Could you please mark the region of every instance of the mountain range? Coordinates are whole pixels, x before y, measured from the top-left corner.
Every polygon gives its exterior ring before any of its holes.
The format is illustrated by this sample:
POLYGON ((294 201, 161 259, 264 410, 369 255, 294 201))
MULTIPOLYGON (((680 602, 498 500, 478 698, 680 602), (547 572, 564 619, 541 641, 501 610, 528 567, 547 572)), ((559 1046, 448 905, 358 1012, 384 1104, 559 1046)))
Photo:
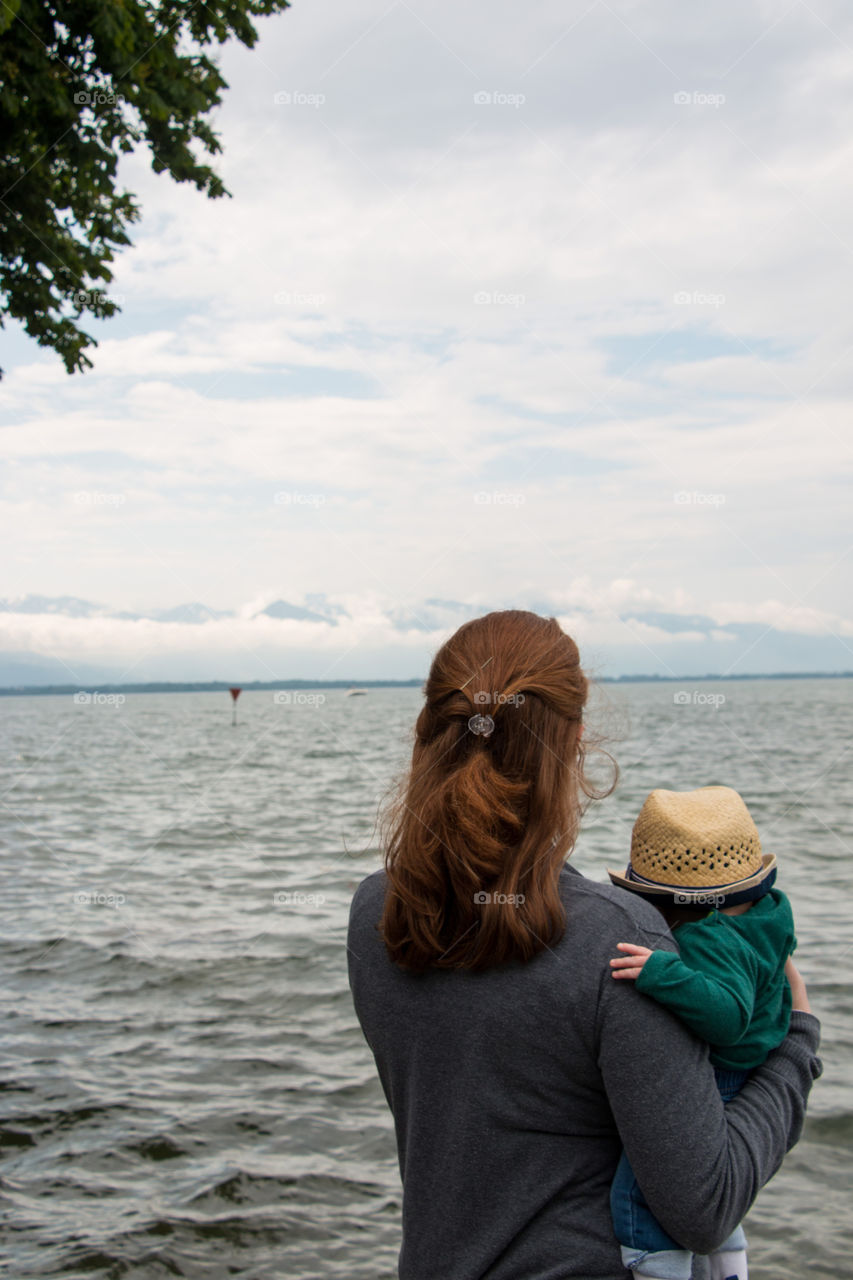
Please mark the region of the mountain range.
MULTIPOLYGON (((0 600, 0 688, 161 680, 256 680, 340 677, 347 679, 403 679, 426 675, 438 634, 449 634, 463 622, 496 608, 519 607, 550 617, 556 610, 552 600, 490 606, 432 597, 407 607, 370 605, 367 620, 322 593, 308 593, 300 605, 281 598, 256 609, 215 609, 197 601, 143 613, 115 609, 80 597, 31 595, 0 600), (152 645, 149 628, 140 639, 137 628, 116 627, 114 623, 154 622, 163 630, 152 645), (260 627, 253 633, 251 623, 266 620, 314 624, 306 629, 260 627), (197 628, 198 641, 188 642, 185 627, 197 628)), ((571 616, 579 620, 577 636, 585 667, 598 677, 768 674, 783 672, 836 674, 853 670, 853 641, 848 637, 783 630, 760 622, 719 622, 707 615, 626 608, 607 617, 580 602, 572 605, 571 616)))
MULTIPOLYGON (((0 599, 0 612, 33 615, 51 614, 74 618, 108 618, 129 621, 146 619, 165 623, 202 624, 209 621, 238 616, 235 611, 212 609, 198 601, 148 613, 141 613, 113 610, 105 606, 73 596, 49 597, 38 595, 27 595, 18 599, 0 599)), ((330 604, 325 612, 294 605, 281 599, 249 615, 326 622, 336 626, 338 616, 348 616, 340 606, 330 604)), ((322 601, 325 597, 317 596, 308 599, 322 601)))

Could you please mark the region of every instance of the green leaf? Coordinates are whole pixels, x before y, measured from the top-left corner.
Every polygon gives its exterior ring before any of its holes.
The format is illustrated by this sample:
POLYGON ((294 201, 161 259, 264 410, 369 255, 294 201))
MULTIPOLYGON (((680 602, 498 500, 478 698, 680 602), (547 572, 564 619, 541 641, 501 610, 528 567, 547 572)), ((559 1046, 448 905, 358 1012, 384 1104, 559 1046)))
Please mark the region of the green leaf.
POLYGON ((230 195, 218 174, 194 154, 193 143, 213 157, 222 147, 208 120, 228 86, 204 48, 234 38, 251 49, 258 38, 251 19, 289 9, 289 0, 166 0, 154 6, 149 0, 51 0, 0 0, 0 249, 0 304, 38 344, 54 349, 70 374, 93 366, 84 350, 98 343, 74 322, 87 314, 102 320, 121 310, 103 290, 115 252, 131 243, 129 228, 141 215, 132 193, 115 191, 118 158, 142 145, 149 150, 153 170, 190 183, 212 200, 230 195))

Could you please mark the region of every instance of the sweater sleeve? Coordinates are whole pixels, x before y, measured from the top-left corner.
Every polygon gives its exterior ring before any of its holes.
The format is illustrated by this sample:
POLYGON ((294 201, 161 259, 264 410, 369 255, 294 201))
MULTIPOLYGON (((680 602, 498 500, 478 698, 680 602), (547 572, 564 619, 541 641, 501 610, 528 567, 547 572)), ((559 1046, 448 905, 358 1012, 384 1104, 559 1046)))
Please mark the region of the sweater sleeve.
POLYGON ((758 967, 756 953, 737 934, 723 927, 719 929, 693 927, 689 948, 682 946, 682 958, 670 952, 655 950, 645 963, 636 982, 637 989, 670 1009, 698 1036, 716 1046, 735 1045, 747 1031, 753 1014, 758 967))
MULTIPOLYGON (((725 1108, 716 1087, 707 1045, 693 1035, 672 1013, 636 990, 635 984, 613 980, 608 972, 602 979, 597 1026, 600 1069, 616 1126, 635 1174, 651 1208, 667 1232, 687 1248, 704 1255, 716 1248, 744 1217, 762 1186, 777 1171, 785 1153, 799 1139, 810 1087, 822 1069, 818 1056, 819 1023, 812 1014, 794 1013, 786 1039, 752 1075, 735 1099, 725 1108)), ((651 944, 641 928, 638 943, 661 946, 659 936, 651 944)))

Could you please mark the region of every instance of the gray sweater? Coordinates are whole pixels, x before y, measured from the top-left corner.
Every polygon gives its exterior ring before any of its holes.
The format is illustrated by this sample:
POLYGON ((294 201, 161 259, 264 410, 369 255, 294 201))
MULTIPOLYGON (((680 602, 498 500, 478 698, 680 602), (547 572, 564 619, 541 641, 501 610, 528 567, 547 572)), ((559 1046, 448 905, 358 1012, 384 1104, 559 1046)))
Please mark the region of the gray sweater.
MULTIPOLYGON (((403 1192, 399 1280, 628 1280, 610 1222, 609 1189, 622 1143, 653 1212, 671 1236, 699 1254, 707 1254, 734 1229, 800 1134, 811 1081, 821 1073, 818 1020, 795 1011, 787 1037, 724 1110, 708 1058, 708 1047, 630 981, 613 980, 608 962, 620 940, 675 951, 676 944, 656 908, 621 888, 590 881, 566 864, 559 877, 568 922, 562 941, 525 964, 514 962, 481 972, 433 970, 421 975, 406 973, 389 960, 377 930, 387 881, 382 869, 362 880, 352 900, 348 938, 349 977, 356 1011, 394 1119, 403 1192)), ((697 1258, 694 1277, 707 1276, 707 1263, 697 1258)))

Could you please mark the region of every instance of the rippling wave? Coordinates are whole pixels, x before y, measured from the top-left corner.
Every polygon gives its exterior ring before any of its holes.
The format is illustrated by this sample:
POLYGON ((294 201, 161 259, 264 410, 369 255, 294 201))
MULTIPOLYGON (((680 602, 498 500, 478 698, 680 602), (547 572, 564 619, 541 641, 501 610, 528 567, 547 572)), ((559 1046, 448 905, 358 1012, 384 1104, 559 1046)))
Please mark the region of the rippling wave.
MULTIPOLYGON (((391 1122, 371 1058, 354 1018, 346 978, 345 937, 349 900, 358 881, 377 866, 376 809, 409 753, 421 691, 394 688, 353 700, 329 690, 323 705, 275 704, 272 694, 244 693, 234 728, 227 694, 130 695, 121 709, 56 697, 4 699, 2 751, 5 1005, 0 1080, 0 1188, 7 1273, 13 1280, 188 1277, 259 1280, 394 1280, 401 1196, 391 1122)), ((602 687, 592 716, 610 728, 623 776, 617 793, 588 812, 574 860, 585 875, 604 880, 605 867, 627 859, 626 832, 649 789, 725 783, 743 792, 796 910, 800 966, 823 1025, 824 1076, 815 1087, 803 1137, 747 1218, 753 1280, 827 1280, 849 1274, 851 1175, 850 1049, 853 1044, 850 913, 853 884, 853 782, 848 759, 853 681, 715 682, 726 703, 676 705, 671 684, 602 687)))

